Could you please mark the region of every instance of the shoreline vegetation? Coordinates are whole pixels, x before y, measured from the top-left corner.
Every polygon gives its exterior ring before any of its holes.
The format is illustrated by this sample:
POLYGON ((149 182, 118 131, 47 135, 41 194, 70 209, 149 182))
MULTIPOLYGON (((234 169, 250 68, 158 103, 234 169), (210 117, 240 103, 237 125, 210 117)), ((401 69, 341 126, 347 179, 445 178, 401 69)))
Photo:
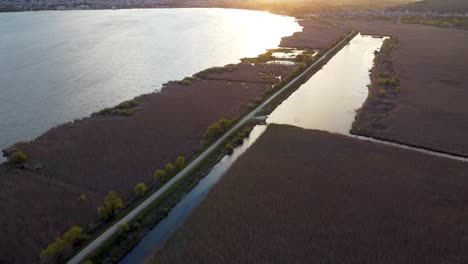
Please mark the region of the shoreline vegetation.
MULTIPOLYGON (((15 184, 17 194, 29 193, 22 197, 24 204, 34 203, 29 197, 41 197, 43 204, 37 213, 45 214, 45 218, 40 219, 33 228, 26 219, 35 210, 24 212, 26 228, 15 235, 20 242, 23 236, 34 234, 34 228, 46 231, 39 240, 32 235, 29 247, 15 253, 19 248, 13 240, 10 248, 2 248, 2 259, 9 262, 11 254, 24 256, 25 260, 37 261, 37 256, 41 255, 40 261, 45 263, 58 261, 62 262, 141 202, 181 169, 181 160, 191 160, 204 150, 209 142, 218 137, 241 116, 260 104, 273 93, 299 74, 322 54, 315 55, 315 50, 306 50, 304 54, 290 60, 296 64, 289 65, 245 62, 206 70, 185 79, 165 84, 159 93, 143 95, 96 113, 89 117, 53 128, 35 140, 28 142, 20 142, 3 152, 14 161, 0 165, 0 172, 2 176, 0 188, 4 189, 15 184), (176 148, 170 142, 176 142, 179 138, 187 138, 185 150, 176 148), (215 103, 216 113, 197 102, 215 103), (65 210, 64 215, 58 217, 47 214, 53 207, 55 212, 65 210), (181 121, 187 119, 188 110, 194 116, 189 124, 181 121), (162 134, 159 127, 164 124, 168 131, 162 134), (148 140, 159 136, 163 138, 153 143, 148 140), (187 130, 187 126, 193 126, 195 121, 198 128, 187 130), (175 165, 170 163, 177 157, 179 162, 175 165), (129 168, 122 167, 125 163, 131 164, 129 168), (36 252, 39 245, 43 252, 36 252), (164 146, 161 140, 169 141, 164 146), (29 192, 33 185, 36 191, 29 192), (165 111, 172 116, 163 115, 165 111), (60 197, 60 201, 51 201, 60 197), (161 157, 152 158, 156 154, 161 157)), ((181 186, 184 191, 176 191, 160 201, 157 213, 149 218, 151 223, 142 227, 140 223, 131 223, 127 226, 119 227, 126 236, 136 232, 139 238, 153 225, 165 216, 170 208, 203 176, 194 171, 181 186)), ((228 153, 248 135, 253 124, 243 128, 220 149, 206 161, 200 171, 206 173, 224 155, 228 153)), ((329 41, 320 43, 322 49, 327 50, 337 43, 348 31, 344 29, 334 30, 323 37, 329 41)), ((314 26, 324 34, 330 26, 315 20, 307 26, 314 26)), ((125 248, 112 251, 120 257, 125 248)), ((106 260, 112 263, 116 259, 106 256, 106 260)), ((296 39, 301 37, 296 34, 290 38, 296 39)), ((5 214, 18 215, 7 210, 5 214)), ((10 228, 10 232, 15 232, 15 228, 10 228)))

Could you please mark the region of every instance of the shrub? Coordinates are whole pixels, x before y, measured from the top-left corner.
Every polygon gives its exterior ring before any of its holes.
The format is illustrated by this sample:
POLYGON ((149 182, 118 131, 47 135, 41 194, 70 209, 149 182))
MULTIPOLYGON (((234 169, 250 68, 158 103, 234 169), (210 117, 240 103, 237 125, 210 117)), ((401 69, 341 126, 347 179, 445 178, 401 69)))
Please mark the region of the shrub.
POLYGON ((379 92, 380 95, 384 96, 386 93, 387 92, 383 89, 380 89, 379 92))
POLYGON ((123 224, 119 224, 117 227, 119 235, 123 235, 127 234, 130 230, 130 228, 128 224, 129 223, 121 223, 123 224))
POLYGON ((167 163, 165 166, 165 171, 169 174, 170 174, 174 173, 175 169, 174 165, 171 163, 167 163))
POLYGON ((83 232, 83 228, 79 226, 73 226, 62 235, 62 237, 57 238, 54 242, 48 245, 45 249, 41 251, 40 255, 40 259, 43 261, 49 258, 55 258, 59 256, 64 250, 68 246, 73 246, 78 243, 88 238, 88 236, 83 232))
POLYGON ((166 171, 162 170, 156 170, 153 177, 154 181, 162 183, 166 181, 167 175, 166 171))
POLYGON ((79 194, 81 195, 77 198, 81 201, 86 201, 87 200, 87 196, 84 194, 79 194))
POLYGON ((110 217, 109 213, 105 207, 103 206, 99 206, 97 209, 97 213, 100 219, 104 220, 108 220, 110 217))
POLYGON ((377 84, 380 85, 395 85, 397 82, 396 78, 384 79, 386 78, 380 78, 377 80, 377 84))
POLYGON ((130 116, 134 114, 134 108, 138 106, 138 105, 137 101, 133 99, 134 100, 131 100, 125 101, 112 108, 106 108, 98 112, 98 114, 105 115, 117 115, 130 116))
POLYGON ((40 259, 43 260, 47 258, 54 258, 58 256, 62 251, 66 244, 64 240, 60 238, 57 238, 54 242, 48 245, 45 249, 40 252, 40 259))
POLYGON ((397 93, 400 93, 401 89, 401 87, 399 86, 395 88, 395 92, 397 93))
POLYGON ((146 183, 140 182, 142 183, 138 183, 134 188, 134 191, 136 195, 141 196, 142 196, 147 192, 148 188, 145 184, 146 183))
POLYGON ((214 123, 207 129, 203 136, 208 142, 212 142, 222 134, 223 130, 217 123, 214 123))
POLYGON ((123 208, 123 202, 122 200, 115 191, 110 191, 106 197, 105 197, 102 205, 97 208, 97 212, 99 216, 102 220, 108 220, 114 217, 118 210, 119 210, 123 208))
POLYGON ((210 125, 203 135, 203 138, 202 145, 205 145, 212 142, 218 138, 224 133, 227 131, 234 121, 236 119, 230 120, 229 120, 225 118, 221 118, 220 120, 210 125))
POLYGON ((22 164, 26 162, 28 159, 27 155, 24 152, 20 151, 14 151, 8 158, 8 162, 14 165, 22 164))
POLYGON ((390 73, 387 71, 384 72, 379 74, 381 75, 379 76, 386 77, 390 76, 390 73))
POLYGON ((387 79, 381 78, 380 77, 377 81, 377 84, 380 85, 386 85, 387 83, 387 79))
POLYGON ((227 144, 225 147, 226 152, 229 152, 227 153, 232 154, 234 149, 233 145, 231 144, 227 144))
POLYGON ((169 213, 170 209, 166 207, 164 209, 163 207, 163 212, 164 216, 167 216, 169 213))
POLYGON ((141 224, 137 222, 133 224, 132 223, 131 229, 135 231, 139 230, 141 228, 141 224))
POLYGON ((181 156, 180 156, 176 158, 175 164, 175 168, 179 171, 183 169, 185 165, 185 158, 181 156))
POLYGON ((85 234, 83 228, 79 226, 74 226, 64 233, 62 237, 65 242, 73 245, 74 244, 82 241, 88 238, 88 235, 85 234))
POLYGON ((176 81, 177 84, 185 86, 192 84, 193 80, 195 80, 195 78, 191 77, 186 77, 182 80, 178 81, 176 81))

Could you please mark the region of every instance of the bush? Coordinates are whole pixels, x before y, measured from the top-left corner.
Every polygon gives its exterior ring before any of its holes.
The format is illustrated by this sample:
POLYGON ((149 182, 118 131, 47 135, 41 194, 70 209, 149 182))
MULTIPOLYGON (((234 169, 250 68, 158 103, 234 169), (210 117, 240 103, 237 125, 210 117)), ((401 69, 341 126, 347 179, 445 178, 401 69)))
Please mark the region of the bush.
POLYGON ((27 155, 24 152, 20 151, 14 151, 8 158, 8 162, 14 165, 22 164, 26 162, 28 159, 27 155))
POLYGON ((148 188, 145 184, 146 183, 140 182, 142 183, 138 183, 134 188, 134 191, 136 195, 141 196, 142 196, 147 192, 148 188))
POLYGON ((210 125, 203 135, 203 138, 202 145, 205 145, 214 141, 218 138, 229 129, 229 128, 234 122, 234 120, 229 120, 225 118, 221 118, 220 120, 210 125))
POLYGON ((177 84, 185 86, 192 84, 192 82, 196 79, 192 77, 186 77, 182 80, 178 81, 176 81, 177 84))
POLYGON ((117 227, 119 235, 125 235, 130 231, 130 227, 129 227, 128 223, 121 223, 123 224, 119 224, 117 227))
POLYGON ((107 210, 104 206, 99 206, 97 209, 97 213, 100 219, 104 220, 108 220, 110 217, 110 216, 107 210))
POLYGON ((398 81, 394 78, 387 79, 383 78, 380 78, 377 80, 377 84, 380 85, 395 85, 397 82, 398 81))
POLYGON ((85 234, 83 228, 79 226, 74 226, 64 233, 62 237, 65 242, 73 245, 74 244, 82 241, 88 238, 88 235, 85 234))
POLYGON ((137 231, 141 228, 141 224, 137 222, 133 224, 132 223, 131 230, 136 231, 137 231))
POLYGON ((383 89, 380 89, 379 92, 380 95, 384 96, 386 93, 387 92, 383 89))
POLYGON ((125 101, 114 107, 110 108, 106 108, 98 112, 98 114, 103 115, 117 115, 130 116, 134 114, 134 108, 138 106, 138 105, 137 101, 133 99, 134 100, 131 100, 125 101))
POLYGON ((48 245, 45 249, 40 252, 40 259, 43 260, 49 258, 56 258, 62 251, 66 245, 65 241, 63 239, 59 238, 57 238, 54 242, 48 245))
POLYGON ((183 169, 185 165, 185 158, 181 156, 180 156, 176 158, 175 164, 175 168, 179 171, 183 169))
POLYGON ((99 216, 102 220, 108 220, 112 218, 113 218, 118 211, 119 210, 123 208, 123 202, 122 200, 115 191, 110 191, 106 197, 105 198, 102 205, 97 208, 97 212, 99 216))
POLYGON ((222 134, 223 130, 217 123, 210 125, 209 127, 206 131, 203 136, 208 142, 212 142, 222 134))
POLYGON ((56 258, 63 253, 64 249, 68 246, 72 247, 78 243, 90 237, 84 233, 82 227, 78 226, 73 226, 60 237, 56 239, 53 243, 49 244, 45 249, 41 251, 40 255, 40 259, 43 261, 50 258, 56 258))
POLYGON ((173 174, 175 170, 175 168, 173 164, 171 163, 167 163, 165 166, 165 171, 169 174, 173 174))
POLYGON ((84 194, 82 194, 77 198, 81 201, 86 201, 87 200, 87 196, 84 194))
POLYGON ((229 152, 227 153, 232 154, 234 149, 233 145, 231 144, 227 144, 225 147, 226 152, 229 152))
POLYGON ((154 181, 161 183, 164 183, 166 180, 167 176, 167 172, 163 170, 156 170, 153 177, 154 181))
POLYGON ((381 78, 380 77, 377 81, 377 84, 380 85, 386 85, 387 83, 387 79, 381 78))

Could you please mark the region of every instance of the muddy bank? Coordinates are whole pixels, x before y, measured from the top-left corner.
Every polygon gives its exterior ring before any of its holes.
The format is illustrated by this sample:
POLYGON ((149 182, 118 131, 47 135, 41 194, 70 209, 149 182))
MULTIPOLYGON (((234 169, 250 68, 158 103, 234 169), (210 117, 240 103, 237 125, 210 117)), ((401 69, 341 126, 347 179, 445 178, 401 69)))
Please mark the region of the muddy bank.
MULTIPOLYGON (((199 149, 203 133, 210 124, 222 118, 233 118, 247 111, 251 101, 264 95, 273 82, 234 82, 222 80, 189 79, 185 82, 171 82, 164 87, 161 92, 140 96, 134 100, 135 106, 128 112, 124 110, 108 110, 105 115, 97 115, 54 128, 30 143, 23 143, 16 146, 27 154, 29 159, 26 165, 26 170, 15 170, 6 164, 0 165, 0 209, 3 213, 0 230, 0 238, 11 241, 0 248, 0 262, 15 263, 33 262, 41 250, 55 238, 73 225, 80 225, 86 228, 91 224, 99 221, 95 210, 109 190, 117 190, 126 202, 133 197, 132 189, 139 182, 152 183, 153 172, 181 155, 187 160, 199 149), (77 198, 82 194, 86 194, 86 202, 77 198), (128 114, 129 116, 115 115, 115 113, 128 114), (28 247, 23 245, 27 241, 28 247)), ((261 66, 257 72, 285 76, 292 67, 261 66)), ((233 70, 225 75, 229 79, 242 79, 242 71, 233 70)))
POLYGON ((442 262, 463 263, 468 261, 467 242, 464 236, 468 231, 468 225, 465 220, 468 216, 466 203, 468 192, 464 187, 467 183, 468 164, 377 144, 328 133, 283 126, 270 125, 265 133, 237 162, 208 195, 205 201, 193 213, 184 225, 153 259, 151 263, 320 263, 438 263, 442 262))
POLYGON ((316 49, 320 49, 327 48, 333 45, 337 40, 346 35, 348 31, 343 28, 334 26, 326 23, 320 22, 316 20, 299 20, 298 23, 303 27, 303 31, 294 33, 292 36, 286 37, 283 38, 280 44, 280 47, 301 48, 316 49))
POLYGON ((372 81, 369 97, 358 116, 355 126, 355 133, 422 147, 463 156, 468 156, 468 139, 466 135, 468 128, 468 90, 466 86, 468 79, 466 72, 466 61, 468 61, 468 32, 464 30, 446 29, 425 26, 396 24, 373 22, 361 22, 351 21, 346 23, 366 34, 373 34, 395 36, 399 39, 389 54, 376 61, 377 65, 372 75, 372 81), (382 85, 378 81, 382 79, 396 78, 397 85, 382 85), (387 70, 389 64, 394 71, 390 77, 384 77, 380 75, 387 70), (393 88, 395 92, 381 94, 381 89, 393 88))

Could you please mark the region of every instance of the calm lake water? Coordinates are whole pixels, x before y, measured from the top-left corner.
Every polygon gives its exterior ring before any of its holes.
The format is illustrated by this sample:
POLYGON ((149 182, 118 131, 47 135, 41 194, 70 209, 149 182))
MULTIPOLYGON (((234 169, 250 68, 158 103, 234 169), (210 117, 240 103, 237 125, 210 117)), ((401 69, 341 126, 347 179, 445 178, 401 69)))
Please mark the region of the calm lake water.
POLYGON ((269 48, 276 48, 282 38, 302 29, 292 18, 254 11, 218 9, 134 9, 136 10, 51 11, 12 13, 0 13, 0 150, 20 140, 32 140, 53 126, 87 116, 96 111, 142 94, 158 90, 164 82, 189 76, 203 69, 237 62, 242 57, 256 56, 269 48))
POLYGON ((369 69, 373 67, 374 52, 380 48, 383 42, 383 38, 376 38, 369 36, 358 35, 346 46, 317 73, 299 89, 273 111, 267 119, 267 123, 286 124, 309 129, 315 129, 348 135, 356 114, 356 110, 360 108, 366 99, 368 94, 368 85, 370 84, 369 69))
MULTIPOLYGON (((325 66, 273 111, 267 120, 267 123, 289 124, 305 128, 323 130, 348 135, 355 115, 355 110, 359 109, 367 98, 368 91, 367 87, 370 83, 369 70, 373 67, 374 52, 380 48, 384 39, 358 35, 332 58, 325 66)), ((190 212, 200 204, 214 185, 221 179, 224 174, 233 164, 266 130, 266 126, 258 124, 240 146, 235 149, 232 155, 227 155, 217 164, 213 168, 209 174, 205 177, 171 210, 166 218, 153 228, 131 252, 121 260, 119 264, 144 263, 147 259, 157 252, 190 214, 190 212)))

